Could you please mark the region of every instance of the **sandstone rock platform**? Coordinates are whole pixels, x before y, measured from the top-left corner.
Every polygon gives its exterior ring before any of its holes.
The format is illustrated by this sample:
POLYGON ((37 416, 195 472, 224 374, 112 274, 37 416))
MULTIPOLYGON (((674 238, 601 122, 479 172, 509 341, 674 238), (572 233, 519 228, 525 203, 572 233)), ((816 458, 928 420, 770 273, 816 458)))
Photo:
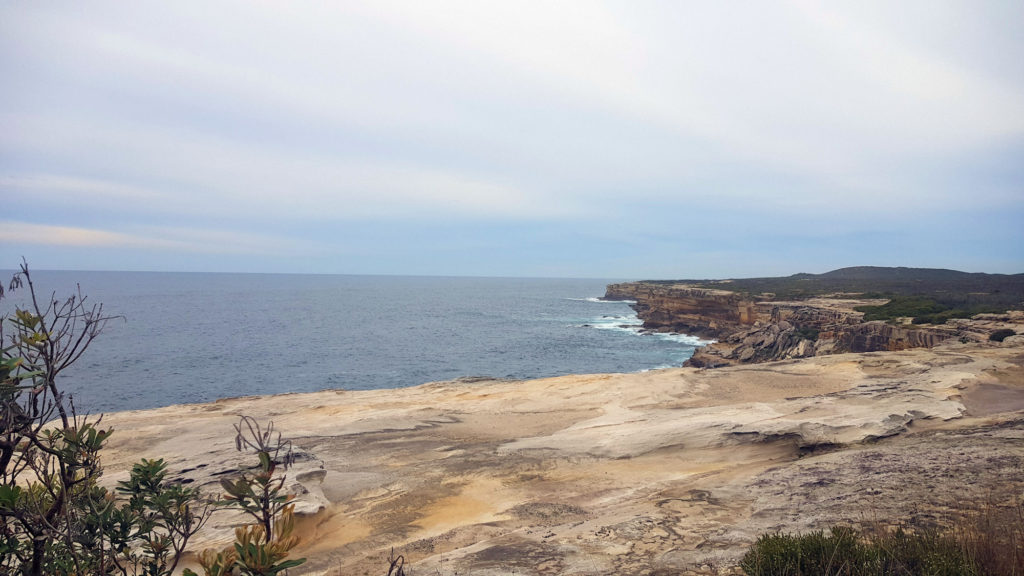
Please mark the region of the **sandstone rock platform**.
MULTIPOLYGON (((115 429, 104 458, 106 483, 125 478, 131 463, 143 457, 165 457, 178 476, 218 495, 217 480, 240 465, 231 427, 242 414, 270 421, 293 442, 302 457, 288 475, 301 503, 303 542, 294 554, 309 558, 294 574, 385 574, 392 546, 421 574, 679 574, 689 570, 727 573, 757 535, 766 531, 801 531, 877 519, 943 521, 972 501, 1024 498, 1024 344, 1015 339, 1004 344, 943 344, 932 349, 836 355, 708 370, 681 368, 630 374, 579 375, 528 381, 451 381, 395 390, 340 391, 229 399, 207 404, 108 414, 103 421, 115 429)), ((195 546, 227 544, 236 517, 221 513, 204 530, 195 546)))

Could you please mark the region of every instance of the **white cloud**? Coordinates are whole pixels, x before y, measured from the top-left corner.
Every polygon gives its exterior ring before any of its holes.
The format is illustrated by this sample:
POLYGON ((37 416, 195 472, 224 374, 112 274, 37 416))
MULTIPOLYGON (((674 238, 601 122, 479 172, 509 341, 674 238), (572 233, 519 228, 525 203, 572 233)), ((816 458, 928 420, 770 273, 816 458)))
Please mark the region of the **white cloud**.
POLYGON ((77 247, 105 247, 126 246, 135 244, 150 245, 152 240, 109 231, 66 226, 58 226, 44 225, 22 222, 2 221, 0 225, 0 241, 10 244, 27 245, 43 245, 77 247))
POLYGON ((48 196, 57 201, 85 201, 91 203, 101 201, 130 202, 150 202, 160 199, 163 195, 157 192, 119 182, 92 178, 72 177, 52 174, 0 175, 0 192, 7 194, 30 194, 38 196, 48 196))
POLYGON ((31 147, 58 150, 65 157, 95 157, 89 168, 103 172, 118 173, 132 181, 149 181, 157 190, 121 184, 107 180, 47 175, 17 175, 0 178, 0 191, 29 191, 56 200, 73 195, 122 201, 135 211, 186 214, 198 210, 236 220, 252 218, 335 220, 424 217, 553 218, 580 212, 569 200, 549 195, 547 189, 524 187, 469 169, 447 169, 385 158, 335 158, 316 152, 282 146, 227 140, 211 134, 167 130, 155 135, 145 130, 73 118, 20 118, 16 122, 31 147), (84 151, 75 144, 87 140, 93 144, 84 151))
POLYGON ((218 229, 148 226, 127 232, 90 228, 41 224, 16 221, 0 221, 0 241, 9 245, 28 246, 62 246, 74 248, 126 248, 130 249, 178 251, 208 254, 242 254, 285 255, 297 252, 321 251, 322 247, 311 243, 284 238, 218 229))
POLYGON ((743 227, 769 215, 823 222, 840 210, 850 223, 907 208, 950 212, 959 206, 1020 210, 1020 171, 1003 166, 977 183, 967 175, 990 169, 977 159, 989 153, 1013 157, 1024 139, 1024 48, 1005 6, 995 3, 851 3, 565 2, 486 3, 461 0, 430 2, 383 0, 378 2, 93 4, 88 11, 45 3, 0 7, 0 71, 11 85, 0 94, 0 194, 17 197, 4 216, 13 221, 35 221, 36 208, 54 217, 47 223, 79 230, 67 238, 112 243, 123 235, 190 252, 209 246, 268 251, 287 239, 265 237, 261 230, 388 222, 593 223, 597 226, 641 226, 671 212, 690 219, 699 211, 731 215, 719 226, 743 227), (117 222, 117 231, 90 230, 94 222, 117 222), (197 241, 217 228, 234 232, 197 241))

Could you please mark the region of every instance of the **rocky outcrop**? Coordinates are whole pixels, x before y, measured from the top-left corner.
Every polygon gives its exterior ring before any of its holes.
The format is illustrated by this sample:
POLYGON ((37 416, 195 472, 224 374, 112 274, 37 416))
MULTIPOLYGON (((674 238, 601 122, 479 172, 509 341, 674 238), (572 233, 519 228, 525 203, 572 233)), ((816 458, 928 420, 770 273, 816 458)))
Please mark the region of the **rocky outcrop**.
POLYGON ((794 316, 792 321, 780 320, 731 334, 711 346, 698 349, 687 365, 698 367, 716 367, 738 364, 810 357, 820 355, 853 352, 899 351, 914 348, 929 348, 952 338, 961 337, 955 328, 896 326, 879 321, 857 322, 850 318, 828 323, 809 322, 805 318, 818 316, 812 312, 794 316))
MULTIPOLYGON (((962 344, 954 341, 932 349, 832 356, 711 370, 680 368, 631 374, 579 375, 528 381, 451 381, 393 390, 337 391, 228 399, 212 403, 108 414, 103 423, 115 431, 104 451, 104 481, 112 488, 140 458, 165 458, 172 473, 216 498, 221 492, 219 480, 252 460, 236 451, 231 427, 242 413, 275 424, 301 455, 300 464, 286 472, 304 512, 295 528, 303 540, 293 554, 308 561, 290 572, 295 576, 384 574, 388 552, 403 555, 417 574, 623 575, 714 573, 700 566, 716 564, 720 574, 732 567, 760 533, 809 531, 874 519, 899 522, 922 518, 952 521, 949 512, 979 502, 1015 502, 1024 491, 1024 348, 1006 343, 962 344)), ((194 539, 192 549, 228 546, 241 519, 219 511, 194 539)))
POLYGON ((686 285, 671 285, 651 283, 625 283, 608 285, 605 299, 634 301, 634 306, 646 329, 684 333, 697 336, 721 337, 745 326, 751 326, 758 322, 770 319, 770 312, 758 307, 756 303, 734 292, 693 287, 686 285))
POLYGON ((985 341, 992 330, 1016 326, 1019 333, 1024 313, 1012 312, 1005 315, 982 315, 972 320, 956 320, 940 326, 889 323, 880 321, 863 322, 863 313, 855 311, 856 306, 883 304, 885 300, 837 298, 815 298, 798 301, 774 301, 769 298, 757 299, 723 289, 710 289, 683 284, 636 282, 609 285, 604 298, 635 301, 634 307, 647 330, 679 332, 718 340, 714 344, 698 349, 687 364, 696 367, 711 367, 852 352, 896 351, 917 348, 928 348, 952 339, 964 341, 985 341))
POLYGON ((895 351, 923 347, 930 348, 957 335, 955 330, 949 330, 940 327, 928 328, 908 328, 904 326, 894 326, 881 321, 876 321, 852 325, 829 335, 834 343, 834 351, 851 352, 895 351))

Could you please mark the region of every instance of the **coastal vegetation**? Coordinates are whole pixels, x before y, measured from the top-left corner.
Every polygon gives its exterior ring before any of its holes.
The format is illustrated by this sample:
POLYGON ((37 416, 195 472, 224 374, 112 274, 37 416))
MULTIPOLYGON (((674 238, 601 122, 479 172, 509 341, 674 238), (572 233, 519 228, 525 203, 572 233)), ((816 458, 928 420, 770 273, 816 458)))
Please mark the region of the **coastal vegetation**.
POLYGON ((1016 335, 1015 331, 1011 329, 1001 329, 994 332, 990 334, 989 339, 991 341, 998 342, 1002 342, 1008 337, 1016 335))
MULTIPOLYGON (((276 433, 272 422, 263 427, 253 418, 243 415, 235 426, 236 435, 235 444, 238 451, 254 451, 259 461, 254 473, 243 469, 236 478, 220 481, 226 495, 218 504, 239 509, 252 518, 252 523, 236 528, 234 545, 220 551, 208 549, 198 554, 205 576, 226 576, 238 574, 258 576, 272 576, 304 563, 306 559, 288 559, 289 553, 298 543, 298 537, 294 533, 295 526, 293 496, 284 490, 285 477, 277 473, 279 465, 284 470, 294 461, 291 443, 276 433)), ((192 570, 186 569, 183 576, 198 576, 192 570)))
POLYGON ((834 526, 828 532, 818 531, 801 534, 770 533, 761 535, 742 558, 740 565, 748 576, 1001 576, 1024 574, 1024 504, 1002 506, 989 502, 972 509, 962 510, 951 528, 897 526, 892 530, 880 524, 859 530, 846 526, 834 526))
POLYGON ((778 534, 763 534, 741 561, 741 566, 749 576, 886 576, 899 574, 908 575, 950 576, 978 576, 982 574, 977 565, 953 539, 934 533, 908 533, 900 529, 890 534, 865 536, 850 527, 833 527, 828 534, 820 531, 800 535, 778 534))
POLYGON ((170 479, 164 459, 143 459, 132 467, 128 480, 119 482, 114 492, 101 485, 103 448, 114 431, 102 426, 102 418, 77 412, 72 398, 57 384, 61 374, 81 357, 114 317, 105 314, 102 305, 91 305, 81 291, 62 299, 37 293, 28 266, 23 262, 6 291, 27 289, 28 305, 16 308, 11 318, 0 318, 0 574, 32 576, 53 575, 124 575, 169 576, 175 572, 190 540, 218 507, 239 508, 255 521, 236 529, 236 542, 224 551, 204 551, 198 556, 207 576, 252 575, 273 576, 305 560, 286 558, 296 543, 291 495, 285 493, 283 472, 291 462, 291 445, 274 432, 272 423, 265 427, 245 416, 235 427, 237 449, 255 452, 258 462, 254 472, 241 471, 237 478, 221 481, 227 496, 215 502, 196 489, 170 479))
POLYGON ((800 338, 812 341, 817 341, 821 331, 816 328, 812 327, 797 327, 796 332, 800 338))
MULTIPOLYGON (((785 277, 774 277, 716 280, 644 281, 653 284, 686 284, 704 288, 732 291, 749 298, 786 301, 837 295, 847 295, 865 298, 907 299, 905 304, 932 302, 939 309, 921 316, 955 310, 959 313, 975 313, 1024 308, 1024 274, 997 274, 971 273, 941 269, 863 266, 840 269, 821 274, 800 273, 785 277)), ((902 314, 916 317, 916 314, 902 314)))
POLYGON ((889 301, 883 305, 854 307, 856 311, 863 312, 865 321, 882 320, 888 321, 903 318, 911 318, 913 324, 941 324, 952 318, 969 318, 977 314, 1003 312, 1001 308, 989 305, 970 305, 966 306, 945 302, 941 302, 931 297, 919 296, 886 295, 880 293, 879 298, 889 297, 889 301))

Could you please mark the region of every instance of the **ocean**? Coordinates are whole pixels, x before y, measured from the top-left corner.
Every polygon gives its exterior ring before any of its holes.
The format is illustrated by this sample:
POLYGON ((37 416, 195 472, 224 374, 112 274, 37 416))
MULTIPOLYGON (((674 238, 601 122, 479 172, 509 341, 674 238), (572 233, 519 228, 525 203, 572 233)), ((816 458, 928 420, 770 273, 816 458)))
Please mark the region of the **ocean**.
MULTIPOLYGON (((702 341, 685 335, 643 334, 638 319, 628 303, 600 301, 609 280, 325 275, 40 271, 32 273, 40 295, 67 296, 79 285, 90 302, 103 303, 105 313, 117 315, 78 362, 61 375, 59 386, 72 394, 79 412, 96 413, 211 401, 227 397, 340 389, 352 390, 398 388, 463 377, 526 379, 578 373, 632 372, 681 365, 702 341)), ((7 313, 26 296, 23 289, 0 302, 0 311, 7 313)))

